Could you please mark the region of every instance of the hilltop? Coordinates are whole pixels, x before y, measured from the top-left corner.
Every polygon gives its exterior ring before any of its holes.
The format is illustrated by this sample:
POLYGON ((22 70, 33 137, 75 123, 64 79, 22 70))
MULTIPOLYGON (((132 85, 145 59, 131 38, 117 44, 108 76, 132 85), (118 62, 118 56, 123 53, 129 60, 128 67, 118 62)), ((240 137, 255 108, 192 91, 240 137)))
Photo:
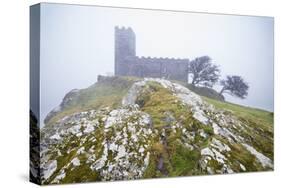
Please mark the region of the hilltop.
POLYGON ((42 183, 47 184, 116 180, 163 177, 244 172, 273 170, 274 163, 273 154, 273 113, 216 100, 198 95, 186 87, 178 83, 162 79, 152 78, 116 77, 100 77, 98 82, 86 89, 72 91, 67 94, 58 108, 49 113, 45 121, 45 126, 41 129, 42 183))

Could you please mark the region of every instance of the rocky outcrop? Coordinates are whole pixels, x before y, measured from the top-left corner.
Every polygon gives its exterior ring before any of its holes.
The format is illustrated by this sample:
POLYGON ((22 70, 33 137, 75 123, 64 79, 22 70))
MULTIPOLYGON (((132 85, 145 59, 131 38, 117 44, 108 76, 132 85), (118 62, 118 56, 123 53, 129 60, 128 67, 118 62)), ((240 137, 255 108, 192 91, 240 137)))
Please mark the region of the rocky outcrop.
POLYGON ((68 175, 71 168, 77 168, 82 165, 86 166, 93 171, 99 173, 103 180, 108 180, 131 179, 141 178, 148 164, 150 154, 147 150, 150 144, 151 140, 154 136, 151 127, 151 120, 149 115, 143 112, 139 111, 137 106, 129 106, 125 108, 111 110, 107 109, 102 109, 97 111, 93 110, 76 114, 66 117, 50 130, 46 128, 44 130, 45 133, 42 145, 48 145, 42 152, 42 160, 43 182, 49 182, 52 178, 54 183, 59 183, 62 178, 68 175), (70 161, 70 163, 65 165, 62 169, 57 169, 58 175, 51 177, 56 171, 55 165, 56 159, 62 156, 49 157, 54 153, 58 153, 66 155, 75 151, 75 154, 70 161), (65 140, 76 140, 78 143, 77 147, 71 148, 65 140), (100 136, 94 132, 99 130, 103 132, 100 136), (83 145, 88 145, 87 147, 83 145))
POLYGON ((65 96, 62 101, 60 105, 55 108, 50 112, 49 112, 44 120, 44 123, 47 124, 51 118, 53 118, 57 113, 61 112, 61 110, 66 108, 67 106, 71 105, 71 101, 72 102, 74 98, 78 97, 79 93, 79 90, 78 89, 74 89, 72 90, 68 93, 65 96))

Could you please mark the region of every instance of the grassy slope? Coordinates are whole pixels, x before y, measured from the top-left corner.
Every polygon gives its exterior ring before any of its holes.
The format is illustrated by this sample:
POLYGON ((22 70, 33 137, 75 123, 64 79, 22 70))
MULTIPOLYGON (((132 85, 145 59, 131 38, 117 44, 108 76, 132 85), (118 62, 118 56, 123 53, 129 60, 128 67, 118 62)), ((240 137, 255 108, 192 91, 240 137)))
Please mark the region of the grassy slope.
MULTIPOLYGON (((196 135, 194 143, 199 147, 191 151, 182 146, 181 142, 185 140, 180 140, 182 136, 178 130, 176 134, 169 129, 166 130, 167 140, 167 146, 165 146, 156 139, 150 149, 151 156, 149 165, 144 175, 144 178, 160 177, 167 176, 183 176, 188 175, 203 174, 198 167, 198 161, 200 157, 200 150, 208 145, 209 138, 205 139, 196 135), (157 165, 160 155, 164 160, 164 174, 157 170, 157 165)), ((152 116, 154 127, 160 132, 164 127, 168 126, 166 118, 167 112, 173 116, 177 121, 181 122, 188 131, 198 131, 198 129, 202 129, 211 136, 214 136, 213 131, 208 129, 192 118, 192 114, 185 108, 181 104, 170 92, 162 87, 158 83, 151 82, 141 95, 137 100, 142 110, 148 113, 152 116)), ((204 100, 218 108, 230 111, 246 124, 249 125, 245 132, 241 133, 246 135, 256 149, 272 159, 273 159, 273 113, 257 109, 242 106, 226 102, 222 102, 205 97, 203 97, 204 100)), ((108 106, 113 107, 120 105, 121 100, 128 90, 136 78, 129 78, 113 77, 110 79, 101 81, 86 89, 80 91, 81 93, 78 98, 74 100, 73 104, 52 118, 50 122, 53 122, 67 115, 84 110, 108 106)), ((258 170, 250 163, 253 163, 253 157, 238 144, 233 150, 233 158, 244 162, 244 164, 249 171, 254 170, 258 170)), ((93 174, 94 179, 97 179, 96 174, 93 174)))
POLYGON ((223 102, 212 99, 205 97, 203 97, 204 100, 218 108, 224 110, 229 111, 238 117, 239 120, 246 125, 245 130, 241 130, 239 134, 244 134, 244 137, 248 138, 248 142, 249 142, 259 151, 267 156, 273 160, 274 155, 273 151, 274 131, 273 123, 274 119, 274 113, 259 109, 248 107, 243 106, 227 102, 223 102))
MULTIPOLYGON (((175 133, 166 128, 167 140, 166 150, 164 145, 158 141, 154 142, 151 149, 151 153, 152 153, 149 166, 144 176, 148 178, 154 177, 173 176, 181 176, 205 173, 199 170, 197 161, 200 159, 200 150, 209 144, 209 139, 204 139, 198 136, 195 137, 195 141, 193 142, 198 148, 192 151, 185 148, 180 143, 181 134, 179 132, 175 133), (166 170, 166 174, 161 174, 157 168, 157 163, 159 160, 159 155, 163 157, 166 170)), ((170 123, 166 123, 167 111, 188 130, 197 132, 200 129, 202 129, 211 136, 215 137, 226 143, 228 140, 221 140, 222 138, 214 136, 212 129, 208 129, 208 127, 204 126, 192 118, 190 112, 180 104, 178 100, 167 90, 162 87, 157 83, 151 82, 146 87, 141 95, 137 100, 137 102, 141 107, 142 110, 148 113, 152 116, 154 127, 160 131, 170 123)), ((222 109, 234 114, 243 124, 246 128, 243 130, 238 130, 238 135, 243 135, 248 143, 253 146, 259 151, 269 157, 273 160, 273 113, 258 109, 238 105, 203 97, 203 99, 217 108, 222 109)), ((255 171, 263 170, 260 165, 251 154, 242 147, 242 145, 237 143, 232 146, 231 160, 233 171, 241 171, 238 161, 245 165, 248 171, 255 171)), ((215 163, 212 166, 219 168, 219 164, 215 163)), ((172 126, 173 122, 169 125, 172 126)))
POLYGON ((194 86, 191 84, 182 84, 186 87, 197 94, 201 96, 207 97, 213 99, 220 101, 225 101, 224 97, 221 95, 215 90, 211 88, 205 87, 198 87, 194 86))
POLYGON ((137 79, 132 77, 124 77, 126 78, 118 77, 109 77, 104 79, 85 89, 79 90, 79 94, 72 99, 69 105, 60 112, 50 119, 46 124, 47 126, 53 124, 57 121, 68 115, 70 115, 79 112, 105 107, 110 107, 114 108, 120 105, 123 97, 131 86, 137 79))
POLYGON ((263 110, 255 108, 248 107, 240 105, 227 102, 223 102, 212 99, 211 98, 203 97, 208 103, 212 104, 216 107, 221 109, 228 110, 232 111, 234 114, 242 118, 245 118, 257 121, 261 122, 259 123, 266 126, 266 128, 273 129, 273 118, 274 120, 273 114, 274 113, 263 110))
POLYGON ((220 101, 225 101, 224 97, 221 95, 215 90, 211 88, 207 87, 203 87, 195 86, 191 84, 187 84, 186 82, 175 80, 171 80, 171 81, 179 84, 183 86, 188 88, 188 89, 201 96, 213 99, 220 101))

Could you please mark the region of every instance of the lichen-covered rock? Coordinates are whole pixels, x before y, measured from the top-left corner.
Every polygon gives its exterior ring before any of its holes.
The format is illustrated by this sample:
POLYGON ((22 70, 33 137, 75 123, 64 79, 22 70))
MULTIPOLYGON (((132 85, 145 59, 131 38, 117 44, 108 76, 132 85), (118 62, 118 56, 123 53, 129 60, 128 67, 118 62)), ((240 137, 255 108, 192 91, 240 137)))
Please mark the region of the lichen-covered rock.
POLYGON ((57 162, 56 160, 52 160, 50 161, 49 161, 42 166, 43 171, 43 175, 44 179, 48 179, 56 170, 57 168, 57 162))
POLYGON ((130 179, 140 178, 145 170, 149 162, 149 153, 147 150, 148 146, 153 138, 152 134, 151 121, 149 115, 138 110, 137 106, 127 106, 127 108, 116 109, 112 110, 93 111, 83 112, 70 116, 66 118, 56 126, 56 130, 49 131, 45 130, 44 142, 52 141, 42 154, 42 162, 45 168, 43 168, 44 177, 43 182, 59 183, 66 178, 67 180, 69 171, 74 168, 85 165, 94 172, 98 172, 102 180, 107 180, 130 179), (69 163, 63 167, 63 172, 59 171, 54 168, 54 162, 57 157, 66 157, 72 153, 75 155, 69 163), (60 148, 59 152, 63 156, 52 155, 54 148, 60 148), (68 143, 78 145, 72 149, 68 143), (102 134, 97 135, 95 130, 102 131, 102 134), (55 171, 58 176, 51 176, 55 171), (57 139, 59 137, 65 140, 57 139))

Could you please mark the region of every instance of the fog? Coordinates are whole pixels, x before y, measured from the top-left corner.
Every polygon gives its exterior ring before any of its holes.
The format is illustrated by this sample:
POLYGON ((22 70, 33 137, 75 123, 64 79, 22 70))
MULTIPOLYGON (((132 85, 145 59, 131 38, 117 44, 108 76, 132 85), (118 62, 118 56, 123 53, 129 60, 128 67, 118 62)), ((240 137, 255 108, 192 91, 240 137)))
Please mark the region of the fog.
MULTIPOLYGON (((247 81, 250 87, 248 97, 243 100, 227 95, 226 100, 236 103, 273 111, 274 106, 273 87, 274 36, 273 31, 274 23, 273 18, 263 17, 223 15, 143 10, 137 9, 105 8, 101 7, 53 4, 41 4, 41 47, 40 52, 41 98, 40 117, 41 127, 44 117, 54 108, 59 105, 66 93, 75 88, 79 89, 88 87, 96 82, 97 75, 114 73, 114 26, 130 26, 136 34, 136 52, 138 56, 164 57, 187 58, 191 60, 196 57, 207 55, 212 58, 212 62, 220 66, 222 79, 227 75, 240 75, 247 81)), ((214 87, 220 90, 220 85, 214 87)))

